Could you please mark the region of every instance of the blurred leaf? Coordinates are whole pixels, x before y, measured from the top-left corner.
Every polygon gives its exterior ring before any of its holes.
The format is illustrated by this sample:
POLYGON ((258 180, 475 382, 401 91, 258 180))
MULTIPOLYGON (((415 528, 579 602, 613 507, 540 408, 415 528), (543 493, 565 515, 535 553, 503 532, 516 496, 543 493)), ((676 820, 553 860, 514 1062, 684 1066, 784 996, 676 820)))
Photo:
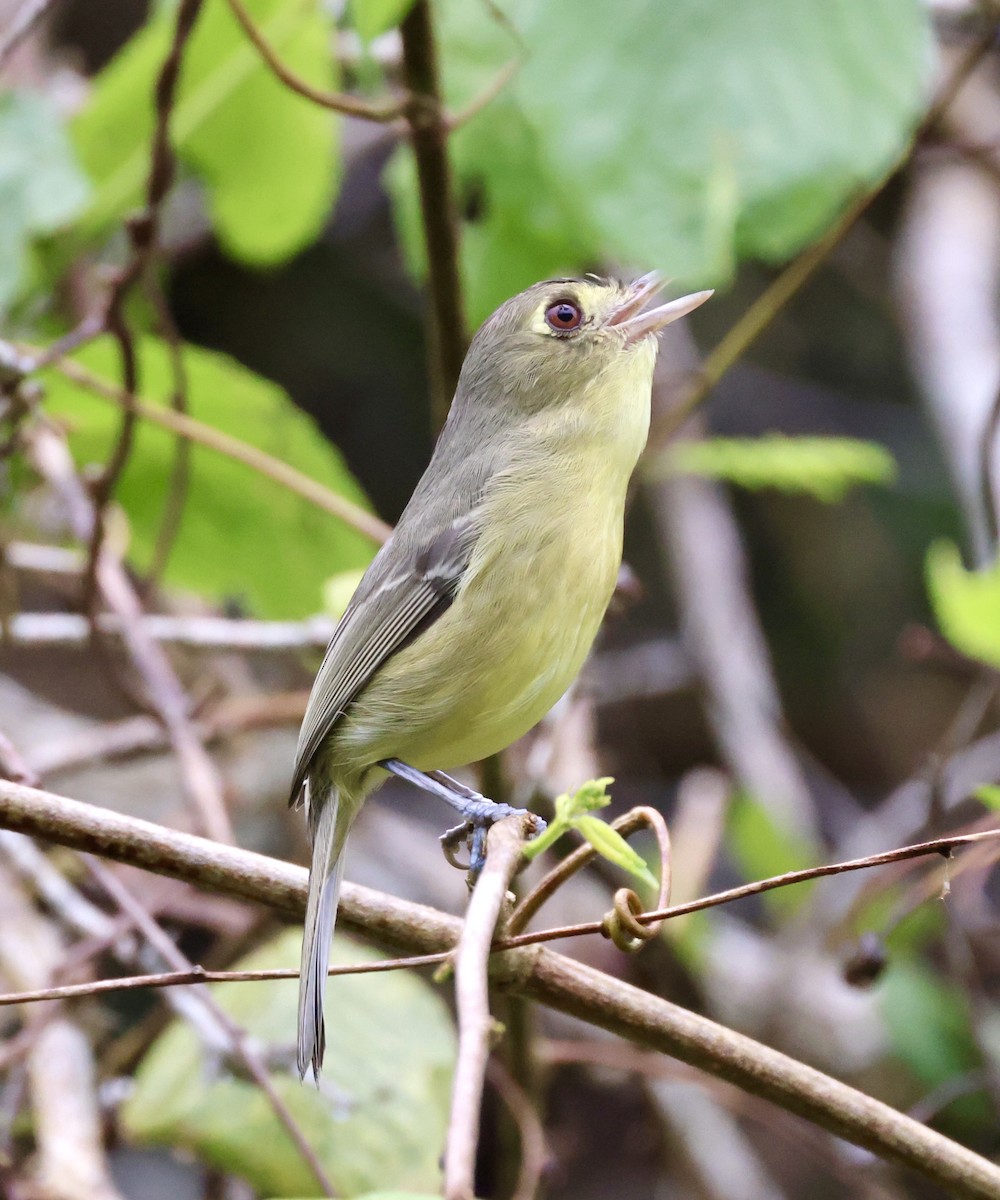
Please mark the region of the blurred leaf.
MULTIPOLYGON (((422 1191, 437 1186, 440 1176, 438 1160, 445 1133, 455 1047, 451 1019, 444 1001, 416 973, 401 971, 333 979, 328 987, 328 1010, 336 1015, 327 1024, 326 1070, 321 1090, 302 1085, 291 1073, 272 1071, 273 1085, 325 1166, 339 1194, 354 1195, 381 1186, 422 1191)), ((131 1138, 187 1150, 221 1170, 238 1175, 266 1195, 316 1195, 316 1184, 258 1087, 231 1076, 216 1075, 197 1036, 187 1024, 175 1021, 153 1046, 137 1070, 135 1089, 122 1110, 123 1125, 131 1138)), ((211 991, 222 1008, 255 1039, 274 1047, 291 1043, 296 1026, 297 982, 293 980, 213 985, 211 991)), ((290 930, 237 964, 241 969, 267 969, 298 965, 300 936, 290 930)), ((378 957, 371 951, 338 936, 333 957, 340 962, 363 962, 378 957)))
MULTIPOLYGON (((229 598, 244 599, 253 613, 268 617, 297 617, 319 610, 323 586, 332 571, 361 568, 374 553, 368 540, 299 496, 253 470, 204 446, 192 445, 191 481, 178 536, 166 568, 166 582, 200 593, 218 604, 229 598)), ((270 453, 355 502, 366 502, 337 451, 277 385, 256 375, 226 356, 189 346, 184 349, 191 415, 270 453)), ((147 564, 162 520, 175 454, 175 435, 140 420, 134 448, 116 494, 132 525, 132 556, 140 571, 147 564)), ((117 432, 121 411, 57 373, 48 372, 46 411, 67 421, 73 454, 80 465, 105 461, 117 432)), ((141 392, 150 401, 170 396, 169 348, 148 336, 139 341, 141 392)), ((78 352, 74 358, 113 386, 118 367, 116 346, 106 337, 78 352)))
POLYGON ((655 476, 666 474, 694 474, 723 480, 750 489, 770 488, 788 492, 806 493, 826 502, 839 501, 854 485, 891 483, 896 477, 896 464, 891 454, 877 443, 848 438, 820 437, 788 437, 778 433, 754 438, 713 438, 702 441, 678 441, 658 456, 647 468, 655 476))
POLYGON ((323 587, 323 611, 333 618, 338 620, 343 616, 352 597, 361 581, 365 570, 359 568, 338 573, 327 580, 323 587))
MULTIPOLYGON (((817 863, 816 849, 804 839, 778 826, 764 807, 745 793, 739 793, 728 810, 727 843, 748 882, 810 868, 817 863)), ((764 904, 785 915, 795 912, 806 901, 816 882, 808 881, 762 893, 761 899, 764 904)))
POLYGON ((9 91, 0 95, 0 306, 5 305, 15 296, 26 266, 28 246, 34 236, 53 232, 76 216, 87 200, 88 184, 77 163, 57 110, 51 101, 39 92, 9 91))
POLYGON ((367 44, 388 30, 400 24, 412 6, 415 0, 351 0, 350 11, 354 27, 363 41, 367 44))
MULTIPOLYGON (((281 262, 314 240, 330 210, 338 175, 338 117, 292 92, 274 77, 241 30, 226 3, 205 4, 186 50, 171 126, 172 141, 182 161, 194 168, 206 186, 214 228, 228 253, 254 266, 281 262)), ((150 139, 154 128, 153 87, 173 35, 173 5, 164 5, 101 73, 89 102, 74 124, 77 148, 96 185, 95 199, 82 225, 86 235, 103 234, 131 209, 141 204, 150 164, 150 139)), ((247 0, 247 6, 262 32, 289 68, 310 83, 323 88, 336 87, 335 58, 331 50, 331 27, 317 0, 247 0)))
POLYGON ((957 547, 948 541, 938 541, 929 548, 926 563, 927 583, 932 607, 941 632, 963 654, 980 660, 995 668, 1000 668, 1000 559, 987 569, 976 571, 965 570, 957 547))
POLYGON ((987 807, 993 810, 1000 810, 1000 786, 993 784, 984 784, 975 789, 973 795, 978 799, 987 807))
POLYGON ((589 815, 583 815, 576 818, 574 826, 588 842, 602 857, 633 875, 653 889, 657 889, 658 881, 643 859, 625 840, 619 833, 608 824, 600 819, 589 815))
POLYGON ((933 972, 919 960, 899 960, 893 957, 880 989, 880 1004, 895 1051, 925 1086, 932 1087, 954 1076, 975 1068, 980 1062, 969 1027, 966 1005, 959 988, 933 972))
MULTIPOLYGON (((432 1194, 394 1191, 388 1192, 381 1191, 377 1192, 369 1192, 353 1197, 352 1200, 440 1200, 440 1193, 438 1192, 432 1194)), ((294 1200, 311 1200, 311 1198, 294 1198, 294 1200)), ((286 1200, 286 1198, 272 1198, 272 1200, 286 1200)))
MULTIPOLYGON (((635 0, 609 6, 602 0, 576 0, 569 20, 564 6, 537 0, 501 0, 528 47, 527 59, 505 91, 454 135, 450 143, 463 203, 474 212, 462 244, 470 317, 477 323, 507 296, 537 279, 612 261, 637 269, 662 268, 677 280, 702 286, 730 278, 737 258, 786 259, 822 231, 858 190, 876 183, 901 153, 923 109, 932 57, 928 14, 918 0, 743 0, 681 0, 658 6, 635 0)), ((457 112, 477 97, 520 50, 515 37, 487 8, 460 0, 440 0, 442 59, 449 107, 457 112)), ((412 173, 396 165, 392 177, 402 227, 416 261, 412 173)))

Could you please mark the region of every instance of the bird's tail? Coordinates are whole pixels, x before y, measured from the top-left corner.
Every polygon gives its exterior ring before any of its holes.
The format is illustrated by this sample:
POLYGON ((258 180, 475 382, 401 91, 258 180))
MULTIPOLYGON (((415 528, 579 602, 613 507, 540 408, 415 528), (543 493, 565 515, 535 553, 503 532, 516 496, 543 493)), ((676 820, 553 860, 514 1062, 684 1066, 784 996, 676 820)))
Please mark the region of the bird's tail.
POLYGON ((312 844, 312 858, 303 935, 299 990, 297 1056, 299 1076, 304 1078, 311 1064, 314 1080, 318 1083, 325 1047, 323 1004, 329 960, 330 947, 342 878, 344 834, 338 827, 339 795, 332 786, 321 795, 307 795, 307 811, 312 844))

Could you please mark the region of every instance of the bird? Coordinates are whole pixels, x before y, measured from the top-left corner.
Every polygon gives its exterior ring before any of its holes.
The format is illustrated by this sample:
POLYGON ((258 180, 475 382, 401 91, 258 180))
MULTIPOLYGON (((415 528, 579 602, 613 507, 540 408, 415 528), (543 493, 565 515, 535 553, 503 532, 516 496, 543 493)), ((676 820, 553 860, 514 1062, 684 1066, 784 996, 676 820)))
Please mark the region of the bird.
POLYGON ((442 773, 499 752, 530 730, 565 692, 583 665, 613 593, 621 559, 627 487, 648 435, 658 331, 704 303, 713 293, 705 290, 647 309, 663 285, 655 272, 630 283, 596 276, 540 281, 505 302, 480 326, 467 351, 448 416, 427 467, 393 532, 369 565, 332 636, 311 690, 297 745, 289 803, 303 803, 312 850, 299 986, 297 1066, 303 1080, 310 1069, 318 1085, 325 1047, 323 1000, 348 833, 365 799, 392 773, 450 801, 477 831, 514 810, 479 795, 442 773))

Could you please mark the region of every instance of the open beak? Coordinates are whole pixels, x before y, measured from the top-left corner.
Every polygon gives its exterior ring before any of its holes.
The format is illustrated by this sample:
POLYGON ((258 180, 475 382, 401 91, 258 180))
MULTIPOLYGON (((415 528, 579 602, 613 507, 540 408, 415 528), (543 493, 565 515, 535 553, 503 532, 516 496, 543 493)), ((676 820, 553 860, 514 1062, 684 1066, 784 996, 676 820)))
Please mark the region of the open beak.
POLYGON ((715 293, 711 290, 698 292, 674 300, 646 311, 641 311, 648 300, 661 290, 665 280, 659 273, 654 272, 643 276, 632 284, 627 298, 613 313, 608 324, 626 332, 626 341, 631 345, 649 334, 656 334, 667 325, 691 312, 705 302, 715 293))

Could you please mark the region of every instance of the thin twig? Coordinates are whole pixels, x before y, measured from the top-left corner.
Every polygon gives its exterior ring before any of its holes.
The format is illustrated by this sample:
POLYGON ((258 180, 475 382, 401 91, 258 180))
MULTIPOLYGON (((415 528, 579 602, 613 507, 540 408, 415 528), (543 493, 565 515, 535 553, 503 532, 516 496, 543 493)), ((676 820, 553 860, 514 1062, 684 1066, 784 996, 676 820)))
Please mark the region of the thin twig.
POLYGON ((37 772, 27 764, 15 745, 4 733, 0 731, 0 775, 16 782, 31 786, 38 786, 40 782, 37 772))
MULTIPOLYGON (((936 854, 948 857, 959 848, 985 842, 1000 842, 1000 829, 991 829, 975 833, 946 837, 852 860, 795 871, 742 885, 705 897, 637 915, 634 919, 641 924, 663 921, 768 891, 815 879, 874 867, 936 854)), ((497 944, 496 949, 512 949, 558 939, 602 932, 604 923, 595 921, 510 937, 497 944)), ((1000 843, 996 849, 1000 855, 1000 843)))
MULTIPOLYGON (((163 514, 144 582, 144 593, 157 584, 162 577, 180 529, 190 484, 191 472, 192 446, 190 440, 178 434, 176 438, 170 479, 167 485, 163 514)), ((188 380, 183 351, 183 342, 159 281, 151 276, 147 279, 147 290, 155 310, 160 333, 168 350, 172 381, 170 404, 172 410, 183 416, 188 413, 188 380)))
MULTIPOLYGON (((137 715, 96 727, 90 727, 53 742, 48 742, 35 748, 31 756, 31 767, 45 777, 101 761, 117 759, 140 753, 170 749, 170 740, 161 723, 151 716, 137 715)), ((309 693, 304 691, 224 698, 192 722, 200 738, 207 743, 241 732, 300 725, 305 712, 309 693)))
MULTIPOLYGON (((145 634, 160 643, 189 649, 255 652, 279 652, 324 649, 337 625, 332 619, 319 615, 304 621, 263 621, 206 616, 176 616, 160 614, 142 614, 139 623, 145 634)), ((14 614, 7 623, 3 636, 10 645, 77 647, 86 643, 90 631, 86 619, 75 613, 24 612, 14 614)), ((113 613, 101 613, 97 619, 98 629, 105 636, 124 637, 126 631, 121 618, 113 613)))
POLYGON ((534 1200, 538 1192, 548 1156, 543 1125, 528 1096, 509 1071, 495 1058, 491 1058, 486 1067, 487 1079, 500 1097, 516 1124, 520 1141, 520 1165, 516 1183, 509 1200, 534 1200))
MULTIPOLYGON (((0 1007, 4 1006, 57 1000, 61 1001, 103 994, 137 990, 167 988, 197 984, 274 981, 298 978, 298 968, 246 971, 208 970, 194 963, 189 969, 104 979, 21 992, 0 994, 0 1007)), ((437 965, 451 957, 448 951, 433 954, 403 957, 356 964, 333 965, 327 970, 331 977, 375 973, 437 965)))
MULTIPOLYGON (((564 858, 521 899, 511 916, 506 928, 507 937, 513 937, 520 933, 545 902, 573 875, 596 856, 597 850, 586 842, 564 858)), ((625 838, 644 826, 652 829, 656 837, 659 855, 659 889, 656 909, 665 909, 669 901, 671 882, 671 847, 669 833, 664 818, 657 810, 647 806, 639 806, 612 822, 611 827, 625 838)), ((651 923, 653 929, 659 928, 655 923, 651 923)))
POLYGON ((10 22, 0 42, 0 69, 4 67, 12 53, 54 4, 55 0, 25 0, 10 22))
MULTIPOLYGON (((143 609, 122 565, 102 548, 96 564, 96 581, 104 601, 121 622, 124 646, 146 688, 150 702, 167 732, 178 759, 185 788, 207 833, 220 840, 233 841, 233 834, 225 804, 221 779, 189 719, 187 697, 163 649, 142 628, 143 609)), ((37 470, 63 501, 71 528, 80 541, 89 541, 95 518, 93 507, 75 471, 65 440, 53 428, 40 423, 31 430, 30 452, 37 470)))
MULTIPOLYGON (((266 1098, 279 1122, 285 1129, 300 1155, 327 1197, 334 1197, 336 1193, 322 1164, 287 1105, 278 1093, 267 1069, 250 1046, 246 1032, 225 1011, 207 989, 201 988, 202 1000, 226 1035, 233 1051, 266 1098)), ((163 930, 145 907, 117 877, 101 863, 88 857, 86 861, 89 869, 104 890, 128 917, 158 955, 177 970, 190 972, 193 968, 173 941, 163 930)))
POLYGON ((474 1200, 476 1163, 483 1090, 493 1025, 489 1009, 488 968, 490 951, 511 882, 521 860, 521 849, 536 824, 536 818, 530 815, 503 819, 490 829, 487 840, 486 862, 473 890, 455 955, 455 985, 459 1043, 452 1090, 451 1110, 445 1151, 443 1193, 446 1200, 474 1200))
POLYGON ((289 89, 318 105, 343 114, 379 123, 389 123, 404 115, 410 101, 409 97, 386 101, 381 104, 374 104, 348 94, 325 91, 315 87, 295 73, 283 62, 255 23, 241 0, 228 0, 229 6, 242 29, 272 73, 289 89))
POLYGON ((92 486, 94 518, 83 591, 86 611, 91 613, 97 589, 96 573, 105 534, 106 511, 131 454, 137 418, 134 399, 138 391, 139 363, 134 336, 125 315, 126 302, 134 286, 145 276, 156 253, 161 207, 174 179, 176 161, 170 141, 170 125, 185 50, 204 0, 181 0, 177 7, 172 41, 157 78, 154 90, 155 117, 144 211, 125 222, 132 248, 129 259, 115 278, 105 310, 104 327, 117 343, 121 362, 122 391, 126 398, 116 441, 105 467, 92 486))
MULTIPOLYGON (((194 418, 136 397, 134 401, 135 410, 140 417, 243 464, 309 501, 319 508, 337 517, 377 544, 382 544, 391 533, 391 528, 372 514, 313 479, 264 451, 194 418)), ((122 390, 73 361, 64 359, 53 364, 58 372, 98 397, 122 406, 130 402, 122 390)))
POLYGON ((415 99, 406 112, 417 170, 428 273, 429 300, 428 333, 432 413, 436 425, 442 424, 459 376, 467 345, 459 261, 459 224, 447 143, 448 127, 443 108, 437 54, 430 0, 416 0, 401 25, 404 72, 408 86, 415 99))
MULTIPOLYGON (((995 1200, 1000 1193, 1000 1167, 874 1099, 741 1034, 551 951, 538 948, 499 956, 493 963, 493 980, 500 986, 711 1072, 885 1158, 917 1170, 960 1200, 995 1200)), ((0 826, 109 857, 302 916, 305 906, 307 875, 306 869, 7 781, 0 781, 0 826)), ((460 933, 460 921, 446 914, 347 883, 341 896, 341 923, 381 944, 421 954, 452 950, 460 933)), ((969 838, 942 839, 942 848, 966 844, 969 838)))

